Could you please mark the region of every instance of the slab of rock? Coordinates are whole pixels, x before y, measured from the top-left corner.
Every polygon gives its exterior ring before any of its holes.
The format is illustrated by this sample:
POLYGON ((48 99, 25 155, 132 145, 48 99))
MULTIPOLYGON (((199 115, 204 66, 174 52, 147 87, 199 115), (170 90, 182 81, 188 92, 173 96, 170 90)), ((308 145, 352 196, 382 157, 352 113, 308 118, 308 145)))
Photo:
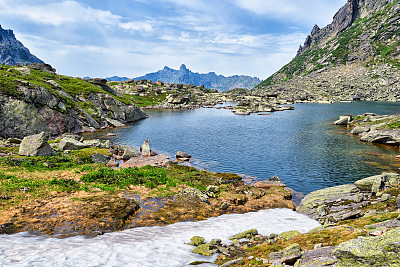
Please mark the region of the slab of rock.
POLYGON ((114 145, 110 140, 106 140, 95 139, 91 140, 85 140, 84 139, 83 144, 89 147, 95 147, 105 149, 109 149, 113 147, 114 145))
POLYGON ((111 158, 112 157, 108 156, 98 153, 91 155, 91 158, 94 163, 102 164, 106 165, 111 159, 111 158))
POLYGON ((20 145, 19 151, 19 155, 26 156, 52 156, 56 154, 56 152, 52 149, 48 143, 48 139, 47 135, 43 132, 42 133, 25 137, 22 141, 20 145))
POLYGON ((301 257, 296 263, 295 267, 333 267, 337 266, 337 259, 335 255, 333 253, 333 249, 334 251, 335 247, 323 247, 325 248, 320 248, 305 252, 301 257))
POLYGON ((163 167, 169 165, 170 163, 169 157, 162 155, 158 155, 153 157, 139 158, 132 158, 120 166, 122 168, 143 167, 148 165, 156 167, 163 167))
POLYGON ((251 229, 249 230, 248 230, 233 236, 230 238, 228 239, 232 240, 236 240, 244 238, 250 239, 257 235, 258 235, 258 230, 256 229, 251 229))
POLYGON ((400 175, 395 173, 381 173, 383 174, 369 177, 359 180, 354 183, 360 190, 375 193, 375 194, 389 188, 400 184, 400 175))
POLYGON ((151 156, 150 141, 148 138, 143 144, 140 149, 141 152, 143 157, 149 157, 151 156))
POLYGON ((361 191, 356 185, 352 184, 347 184, 323 189, 312 192, 305 196, 296 210, 300 213, 306 214, 315 219, 321 219, 326 217, 326 215, 348 209, 355 209, 361 207, 363 202, 357 202, 357 197, 361 191))
POLYGON ((62 150, 78 150, 83 149, 88 147, 88 146, 81 142, 71 138, 67 137, 62 139, 61 138, 60 144, 59 142, 58 148, 62 150))
POLYGON ((125 124, 119 121, 114 119, 106 118, 106 121, 110 124, 115 127, 122 127, 126 126, 125 124))
POLYGON ((295 243, 281 251, 279 252, 274 252, 270 254, 270 261, 275 263, 275 262, 283 264, 293 264, 297 261, 296 260, 300 258, 302 254, 299 244, 295 243))
POLYGON ((353 115, 349 114, 347 115, 340 116, 339 120, 335 121, 335 124, 338 125, 346 125, 353 120, 353 115))
POLYGON ((140 157, 140 152, 138 150, 131 146, 125 145, 122 145, 118 146, 118 149, 123 151, 123 153, 122 157, 124 160, 128 160, 135 157, 140 157))
POLYGON ((362 214, 362 210, 358 209, 355 210, 348 210, 342 211, 335 213, 330 214, 327 216, 330 221, 335 223, 340 221, 356 217, 360 216, 362 214))
POLYGON ((365 228, 396 228, 400 227, 400 220, 394 219, 396 220, 390 220, 382 222, 376 224, 366 225, 365 228))
POLYGON ((378 237, 369 237, 361 239, 355 239, 340 244, 333 252, 338 260, 339 266, 356 266, 360 267, 375 266, 400 266, 400 246, 399 242, 400 238, 400 228, 396 228, 396 229, 389 231, 378 237))
POLYGON ((253 185, 253 186, 264 189, 268 189, 272 187, 286 187, 286 185, 281 181, 279 177, 275 176, 273 176, 273 177, 263 181, 255 182, 253 185))

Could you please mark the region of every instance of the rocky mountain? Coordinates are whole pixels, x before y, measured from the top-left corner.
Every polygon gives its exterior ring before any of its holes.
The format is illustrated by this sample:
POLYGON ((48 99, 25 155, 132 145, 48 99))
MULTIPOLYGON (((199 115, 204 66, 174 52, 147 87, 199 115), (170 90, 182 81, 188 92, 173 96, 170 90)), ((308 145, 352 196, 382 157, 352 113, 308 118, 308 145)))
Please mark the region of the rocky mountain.
POLYGON ((281 69, 261 83, 253 90, 253 94, 264 95, 272 95, 295 102, 308 101, 316 102, 321 101, 327 102, 353 99, 368 100, 400 101, 400 4, 398 0, 349 0, 335 15, 332 23, 321 29, 316 25, 300 47, 295 58, 281 69))
POLYGON ((67 133, 79 133, 109 127, 123 126, 124 123, 138 120, 147 117, 130 99, 116 92, 108 86, 106 79, 95 79, 85 80, 56 74, 56 70, 47 64, 35 63, 24 67, 0 66, 0 137, 5 138, 15 137, 20 138, 46 131, 52 137, 67 133))
POLYGON ((30 52, 21 42, 17 40, 12 30, 3 30, 0 24, 0 64, 11 65, 24 65, 34 63, 43 63, 43 61, 39 59, 30 52))
POLYGON ((164 67, 164 69, 153 73, 147 74, 143 76, 135 78, 135 80, 139 80, 143 79, 152 81, 154 82, 161 81, 165 83, 186 84, 192 84, 198 86, 204 85, 205 88, 210 89, 216 89, 220 91, 224 91, 237 88, 245 88, 250 89, 260 83, 260 79, 255 77, 243 76, 244 75, 238 76, 239 75, 227 77, 211 72, 204 74, 195 73, 191 71, 183 64, 182 64, 179 70, 175 70, 168 67, 164 67))

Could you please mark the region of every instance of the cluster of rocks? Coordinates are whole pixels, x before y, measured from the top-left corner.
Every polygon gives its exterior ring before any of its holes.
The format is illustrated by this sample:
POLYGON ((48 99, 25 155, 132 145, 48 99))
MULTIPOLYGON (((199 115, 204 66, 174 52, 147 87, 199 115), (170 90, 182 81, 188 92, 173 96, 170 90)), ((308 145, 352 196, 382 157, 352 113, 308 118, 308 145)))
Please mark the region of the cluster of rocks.
POLYGON ((390 115, 379 115, 372 113, 365 113, 355 117, 351 114, 340 116, 339 120, 336 121, 335 124, 340 125, 349 125, 354 127, 350 133, 360 136, 360 140, 365 142, 378 143, 396 146, 400 146, 400 114, 390 115))
MULTIPOLYGON (((108 155, 97 153, 91 156, 93 162, 106 165, 111 168, 120 168, 142 167, 148 165, 158 167, 165 167, 174 162, 164 155, 159 155, 150 148, 150 141, 148 138, 140 148, 140 151, 132 146, 126 145, 117 145, 109 140, 102 140, 98 139, 86 140, 81 136, 73 133, 68 133, 61 135, 58 139, 54 140, 49 143, 47 134, 43 132, 42 133, 25 137, 23 140, 12 138, 0 142, 0 147, 7 145, 10 146, 19 147, 19 155, 24 156, 51 156, 55 155, 59 152, 68 153, 72 150, 80 150, 86 148, 92 148, 109 149, 110 154, 108 155), (120 161, 125 161, 123 162, 120 166, 120 161)), ((179 150, 176 154, 177 162, 190 161, 191 155, 179 150)))
POLYGON ((147 80, 139 80, 135 82, 132 78, 123 82, 110 82, 108 83, 112 89, 120 93, 134 96, 138 96, 151 99, 152 100, 158 99, 158 103, 148 105, 143 108, 150 109, 191 109, 205 106, 214 105, 221 101, 220 99, 220 95, 217 90, 206 89, 203 87, 198 87, 194 85, 174 84, 170 84, 159 81, 158 82, 154 82, 147 80))
POLYGON ((291 104, 290 102, 283 100, 279 101, 274 97, 267 96, 263 97, 257 96, 242 96, 237 98, 236 96, 237 106, 232 108, 233 113, 240 115, 249 115, 252 113, 260 113, 280 111, 290 110, 294 110, 294 107, 285 105, 284 107, 280 105, 287 104, 291 104))
POLYGON ((317 190, 305 196, 301 203, 297 208, 297 212, 305 214, 325 224, 330 224, 339 222, 347 219, 365 216, 362 208, 369 205, 387 201, 395 197, 382 191, 391 188, 400 184, 400 175, 393 173, 382 173, 384 174, 369 177, 357 181, 353 184, 349 184, 317 190))

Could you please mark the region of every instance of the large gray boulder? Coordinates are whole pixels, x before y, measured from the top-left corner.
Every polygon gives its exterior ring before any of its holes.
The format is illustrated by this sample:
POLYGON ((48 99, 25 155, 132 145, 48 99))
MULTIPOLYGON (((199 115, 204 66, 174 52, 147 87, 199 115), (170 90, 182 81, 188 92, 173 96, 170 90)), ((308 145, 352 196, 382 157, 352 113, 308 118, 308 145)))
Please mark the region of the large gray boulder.
POLYGON ((341 212, 348 209, 352 210, 360 207, 361 205, 357 199, 357 197, 361 191, 356 185, 350 184, 322 189, 312 192, 305 196, 300 205, 298 206, 297 211, 300 213, 306 214, 315 219, 325 219, 328 214, 336 213, 341 212))
POLYGON ((305 252, 301 257, 296 263, 294 266, 297 267, 333 267, 337 266, 337 259, 335 255, 333 253, 333 249, 334 251, 335 247, 322 247, 324 248, 320 248, 305 252))
POLYGON ((59 149, 62 150, 78 150, 83 149, 88 147, 88 146, 81 142, 76 140, 77 139, 67 138, 62 138, 58 146, 59 149))
POLYGON ((51 156, 56 154, 56 152, 52 149, 48 143, 48 139, 47 135, 43 132, 42 133, 25 137, 22 141, 20 145, 19 151, 19 155, 26 156, 51 156))
POLYGON ((336 256, 338 260, 338 266, 356 266, 360 267, 373 266, 400 266, 400 228, 396 228, 396 229, 389 231, 382 235, 377 237, 369 237, 361 239, 356 239, 340 244, 333 252, 336 256))

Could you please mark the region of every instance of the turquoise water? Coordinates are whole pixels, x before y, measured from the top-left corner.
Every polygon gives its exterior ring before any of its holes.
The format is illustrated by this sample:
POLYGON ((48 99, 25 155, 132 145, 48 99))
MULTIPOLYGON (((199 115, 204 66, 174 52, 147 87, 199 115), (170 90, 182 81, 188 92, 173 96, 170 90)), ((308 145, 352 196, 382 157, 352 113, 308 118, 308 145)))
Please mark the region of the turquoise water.
POLYGON ((151 118, 130 124, 128 127, 95 133, 96 137, 103 136, 108 132, 114 132, 117 136, 109 139, 120 144, 128 144, 138 147, 149 137, 152 148, 156 151, 172 156, 180 149, 194 156, 192 164, 197 167, 203 168, 216 172, 232 172, 249 176, 247 181, 264 180, 276 175, 282 179, 284 183, 295 190, 304 194, 322 188, 353 182, 359 179, 386 171, 399 171, 400 161, 393 158, 400 153, 397 148, 360 142, 358 137, 350 135, 347 127, 333 125, 332 122, 341 115, 349 113, 358 114, 369 112, 380 114, 400 113, 400 103, 370 102, 358 102, 354 103, 338 103, 329 105, 315 104, 296 104, 294 111, 275 112, 268 116, 253 114, 249 116, 238 116, 225 109, 202 109, 179 111, 146 111, 151 118))

